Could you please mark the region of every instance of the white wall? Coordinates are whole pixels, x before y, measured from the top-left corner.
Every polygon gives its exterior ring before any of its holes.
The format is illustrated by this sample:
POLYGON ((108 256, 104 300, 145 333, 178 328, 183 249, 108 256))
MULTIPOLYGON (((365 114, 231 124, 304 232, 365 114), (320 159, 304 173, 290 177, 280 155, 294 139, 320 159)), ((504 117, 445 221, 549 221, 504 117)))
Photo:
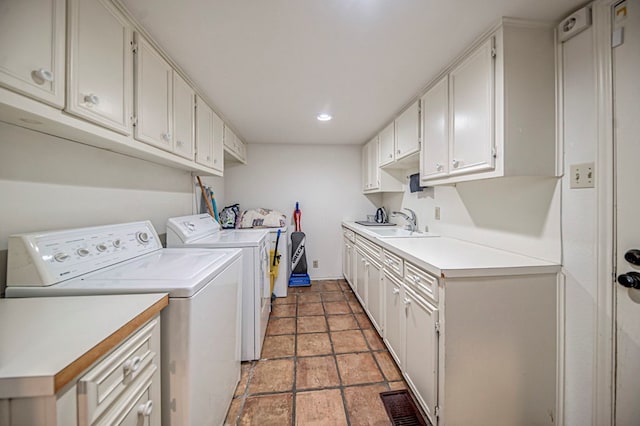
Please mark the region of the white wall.
MULTIPOLYGON (((456 238, 560 263, 561 259, 560 228, 560 197, 559 178, 541 178, 519 177, 516 178, 503 178, 461 183, 454 186, 439 186, 425 189, 421 192, 411 193, 407 190, 403 193, 386 193, 383 198, 383 204, 389 211, 404 208, 412 208, 417 213, 419 229, 424 230, 426 225, 430 231, 444 236, 456 238), (435 219, 435 206, 440 207, 440 220, 435 219)), ((402 218, 397 217, 390 220, 399 224, 406 224, 402 218)))
POLYGON ((376 206, 361 192, 361 147, 338 145, 274 145, 252 144, 248 150, 248 165, 231 167, 225 169, 225 204, 240 203, 241 209, 261 207, 272 208, 285 214, 290 222, 296 200, 300 202, 302 214, 302 229, 306 234, 307 240, 306 249, 309 275, 314 279, 341 277, 341 221, 345 219, 363 219, 367 213, 372 214, 376 206), (312 268, 312 260, 320 261, 317 269, 312 268))
POLYGON ((132 158, 6 124, 0 122, 0 294, 5 282, 7 238, 10 234, 46 230, 87 226, 150 219, 160 234, 165 232, 167 217, 192 213, 193 186, 190 173, 132 158))

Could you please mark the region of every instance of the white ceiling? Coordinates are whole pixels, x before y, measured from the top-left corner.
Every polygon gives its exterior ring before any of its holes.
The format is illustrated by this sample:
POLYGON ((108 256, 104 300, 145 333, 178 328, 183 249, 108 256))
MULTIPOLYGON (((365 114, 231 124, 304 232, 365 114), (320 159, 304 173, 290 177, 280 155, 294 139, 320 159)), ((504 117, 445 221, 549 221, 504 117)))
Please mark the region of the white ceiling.
POLYGON ((192 79, 212 105, 248 143, 327 144, 361 144, 390 122, 412 98, 475 38, 503 16, 558 21, 581 5, 582 0, 255 0, 121 0, 131 13, 192 79), (322 124, 315 119, 318 112, 328 112, 335 118, 322 124))

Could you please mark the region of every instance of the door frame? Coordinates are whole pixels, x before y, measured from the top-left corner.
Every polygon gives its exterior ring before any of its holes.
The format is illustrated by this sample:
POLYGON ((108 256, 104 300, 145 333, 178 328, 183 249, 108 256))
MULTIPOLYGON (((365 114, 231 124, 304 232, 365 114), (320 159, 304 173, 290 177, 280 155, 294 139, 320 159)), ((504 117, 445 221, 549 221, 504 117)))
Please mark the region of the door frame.
POLYGON ((594 379, 592 425, 613 425, 615 413, 615 345, 616 334, 615 327, 616 309, 615 294, 616 280, 615 261, 616 257, 615 210, 615 188, 613 112, 613 89, 611 31, 611 13, 613 5, 620 0, 596 0, 592 6, 592 19, 594 30, 595 64, 597 107, 597 156, 596 160, 597 214, 597 288, 595 310, 595 324, 594 379))

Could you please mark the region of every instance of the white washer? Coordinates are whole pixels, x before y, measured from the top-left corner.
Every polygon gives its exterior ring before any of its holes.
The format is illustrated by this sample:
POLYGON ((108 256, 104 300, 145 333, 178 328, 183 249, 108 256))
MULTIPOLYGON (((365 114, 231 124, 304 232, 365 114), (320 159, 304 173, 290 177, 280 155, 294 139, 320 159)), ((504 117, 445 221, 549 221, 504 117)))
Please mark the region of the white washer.
POLYGON ((240 314, 242 267, 241 250, 163 249, 151 222, 132 223, 71 230, 17 235, 9 238, 6 297, 23 297, 116 294, 159 292, 169 293, 170 303, 161 313, 161 349, 162 425, 218 425, 223 423, 240 375, 240 314))
POLYGON ((268 247, 267 230, 221 230, 219 225, 208 213, 199 215, 185 216, 168 219, 167 225, 167 247, 212 248, 241 248, 243 252, 243 271, 242 334, 241 357, 243 361, 255 360, 260 358, 263 343, 271 307, 271 298, 269 274, 269 251, 268 247))

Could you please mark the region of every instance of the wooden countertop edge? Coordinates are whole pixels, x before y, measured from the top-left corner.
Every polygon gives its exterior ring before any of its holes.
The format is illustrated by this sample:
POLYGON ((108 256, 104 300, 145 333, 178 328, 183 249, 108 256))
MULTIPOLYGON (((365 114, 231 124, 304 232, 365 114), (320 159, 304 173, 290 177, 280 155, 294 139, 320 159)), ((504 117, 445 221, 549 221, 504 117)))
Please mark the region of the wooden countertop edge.
POLYGON ((54 376, 54 392, 57 393, 65 386, 72 381, 95 362, 119 344, 128 336, 141 326, 151 319, 169 304, 169 299, 167 294, 165 296, 123 326, 70 364, 54 376))

